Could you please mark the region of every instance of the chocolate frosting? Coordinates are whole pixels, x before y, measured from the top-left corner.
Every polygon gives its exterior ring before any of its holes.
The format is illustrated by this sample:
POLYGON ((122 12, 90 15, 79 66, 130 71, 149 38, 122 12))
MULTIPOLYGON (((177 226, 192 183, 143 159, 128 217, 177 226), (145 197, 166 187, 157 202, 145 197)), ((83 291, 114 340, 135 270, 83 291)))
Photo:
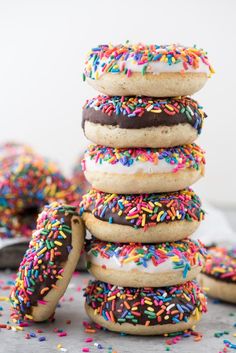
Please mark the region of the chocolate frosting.
POLYGON ((178 192, 158 194, 130 195, 117 195, 108 202, 105 201, 112 195, 91 189, 89 193, 84 195, 80 210, 81 214, 84 212, 91 212, 97 218, 106 222, 131 226, 135 228, 139 228, 143 226, 137 223, 137 218, 127 219, 128 213, 126 211, 126 207, 122 208, 122 213, 120 213, 120 201, 125 200, 130 204, 129 208, 139 207, 140 200, 145 207, 140 207, 139 216, 142 217, 145 213, 145 226, 157 225, 157 219, 158 215, 162 215, 159 220, 158 223, 163 222, 167 223, 173 221, 171 214, 178 212, 179 217, 174 217, 174 221, 183 220, 191 221, 195 220, 199 221, 204 218, 204 212, 201 207, 201 203, 199 197, 190 189, 183 190, 178 192), (149 203, 153 204, 158 203, 158 206, 153 208, 151 212, 149 207, 148 209, 149 203), (99 202, 99 206, 97 208, 97 202, 99 202))
POLYGON ((201 293, 203 299, 204 298, 196 282, 188 282, 183 285, 173 287, 157 288, 123 288, 112 286, 103 282, 98 281, 94 281, 89 284, 85 291, 86 303, 91 307, 98 310, 98 314, 102 315, 107 321, 115 322, 120 324, 124 323, 144 325, 148 322, 149 326, 169 324, 174 324, 182 321, 186 321, 193 313, 196 307, 201 311, 206 311, 205 305, 201 306, 201 301, 199 295, 201 293), (108 300, 110 296, 114 300, 108 300))
POLYGON ((96 124, 116 126, 123 129, 139 129, 148 127, 171 126, 183 123, 188 123, 193 126, 195 126, 196 122, 200 117, 198 114, 196 118, 196 112, 190 121, 185 114, 177 113, 173 116, 170 116, 163 112, 158 114, 151 112, 145 112, 141 118, 131 118, 126 116, 122 114, 117 115, 113 113, 111 116, 106 114, 101 111, 90 108, 83 110, 82 118, 82 127, 84 130, 85 120, 96 124))

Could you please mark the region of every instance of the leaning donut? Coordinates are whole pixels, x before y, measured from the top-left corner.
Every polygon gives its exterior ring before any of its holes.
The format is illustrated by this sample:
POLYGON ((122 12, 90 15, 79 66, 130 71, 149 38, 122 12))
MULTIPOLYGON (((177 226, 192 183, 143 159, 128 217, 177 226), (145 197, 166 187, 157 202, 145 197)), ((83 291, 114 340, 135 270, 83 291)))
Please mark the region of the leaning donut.
POLYGON ((10 295, 10 299, 13 311, 12 318, 16 321, 23 319, 29 319, 35 321, 44 321, 50 319, 54 313, 59 300, 64 293, 66 289, 80 257, 80 252, 83 245, 84 237, 84 226, 74 207, 61 204, 55 202, 44 208, 37 221, 37 227, 33 234, 28 248, 20 265, 16 281, 10 295))

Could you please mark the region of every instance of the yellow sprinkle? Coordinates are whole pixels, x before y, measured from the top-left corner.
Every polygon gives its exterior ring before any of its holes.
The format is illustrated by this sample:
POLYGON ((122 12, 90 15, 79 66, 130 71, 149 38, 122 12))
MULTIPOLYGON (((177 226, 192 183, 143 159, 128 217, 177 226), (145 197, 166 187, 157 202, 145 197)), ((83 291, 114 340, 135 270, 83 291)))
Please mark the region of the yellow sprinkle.
POLYGON ((26 314, 25 317, 31 320, 33 319, 33 316, 28 314, 26 314))
POLYGON ((67 238, 64 232, 62 231, 59 232, 61 236, 65 239, 67 238))
POLYGON ((146 222, 146 214, 143 214, 142 217, 142 222, 141 223, 142 227, 144 227, 146 222))
POLYGON ((140 254, 138 255, 127 258, 122 261, 124 263, 126 263, 138 260, 140 258, 144 256, 140 254))
POLYGON ((157 202, 155 202, 155 206, 161 207, 163 205, 161 203, 157 202))
POLYGON ((117 297, 115 295, 110 297, 106 300, 110 301, 116 299, 116 298, 117 297))
POLYGON ((147 310, 153 312, 154 310, 154 308, 150 307, 148 307, 147 310))
POLYGON ((144 211, 145 211, 149 213, 153 213, 153 211, 147 208, 144 207, 140 208, 144 211))
POLYGON ((152 302, 151 301, 145 300, 144 302, 148 305, 152 305, 152 302))
POLYGON ((164 214, 164 211, 160 211, 157 216, 157 220, 156 218, 157 222, 161 222, 160 221, 161 216, 164 214))
POLYGON ((170 109, 168 110, 173 111, 174 110, 173 107, 169 106, 171 105, 166 104, 167 109, 170 109))
POLYGON ((40 256, 42 254, 46 251, 47 251, 47 247, 45 247, 37 253, 37 256, 40 256))
POLYGON ((105 204, 109 203, 116 195, 117 194, 112 194, 109 198, 108 197, 104 203, 105 204))
POLYGON ((25 329, 23 327, 17 326, 16 325, 16 330, 19 331, 23 331, 25 329))
POLYGON ((58 241, 54 241, 55 244, 59 246, 60 246, 64 245, 62 243, 58 241))
POLYGON ((121 216, 123 212, 122 211, 121 209, 118 213, 118 216, 121 216))
POLYGON ((152 110, 151 111, 151 112, 156 113, 161 113, 163 111, 160 109, 154 109, 152 110))
POLYGON ((185 298, 189 303, 190 299, 184 292, 183 294, 185 298))
POLYGON ((138 213, 137 215, 129 216, 126 217, 127 220, 137 218, 139 217, 138 213))
POLYGON ((9 301, 9 298, 7 297, 1 296, 0 299, 0 301, 9 301))

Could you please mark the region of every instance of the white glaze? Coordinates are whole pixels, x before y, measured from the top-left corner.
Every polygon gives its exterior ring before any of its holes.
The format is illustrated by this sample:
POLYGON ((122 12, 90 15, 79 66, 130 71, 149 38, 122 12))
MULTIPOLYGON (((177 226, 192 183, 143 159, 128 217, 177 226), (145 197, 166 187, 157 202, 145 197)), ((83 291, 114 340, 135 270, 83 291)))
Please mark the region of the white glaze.
POLYGON ((140 161, 136 161, 130 166, 125 166, 120 163, 112 164, 108 162, 104 161, 100 163, 90 159, 91 158, 85 155, 85 171, 92 172, 100 172, 112 174, 137 174, 142 173, 146 174, 161 173, 170 173, 175 171, 178 165, 167 163, 164 159, 160 160, 159 159, 157 164, 148 161, 144 162, 140 161))
MULTIPOLYGON (((104 266, 108 269, 117 270, 126 272, 131 271, 143 272, 148 273, 163 273, 173 271, 181 271, 181 273, 184 269, 184 266, 178 269, 174 269, 174 264, 171 258, 165 259, 165 261, 155 266, 151 260, 150 259, 147 263, 147 268, 142 265, 138 265, 133 261, 131 261, 127 263, 122 263, 117 256, 113 256, 109 258, 102 257, 100 253, 96 256, 92 254, 90 249, 86 256, 87 262, 91 262, 89 263, 99 266, 104 266)), ((191 268, 194 268, 200 265, 196 263, 196 265, 191 268)), ((188 263, 187 259, 185 263, 188 263)))

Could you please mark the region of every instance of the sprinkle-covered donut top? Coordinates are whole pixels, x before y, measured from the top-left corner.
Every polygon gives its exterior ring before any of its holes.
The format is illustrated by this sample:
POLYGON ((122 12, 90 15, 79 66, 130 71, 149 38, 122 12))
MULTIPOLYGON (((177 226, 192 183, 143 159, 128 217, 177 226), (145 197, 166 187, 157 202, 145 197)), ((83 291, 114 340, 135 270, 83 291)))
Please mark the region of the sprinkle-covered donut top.
POLYGON ((86 151, 82 163, 83 170, 91 171, 95 170, 103 172, 120 173, 126 173, 126 171, 136 173, 144 172, 148 173, 163 172, 176 172, 181 169, 192 168, 198 170, 205 162, 204 152, 200 147, 195 144, 189 144, 189 145, 167 148, 131 148, 127 149, 123 148, 114 148, 97 145, 90 145, 86 151))
POLYGON ((74 207, 60 204, 56 202, 44 207, 44 208, 37 221, 37 228, 32 235, 32 239, 20 265, 16 281, 10 296, 11 303, 14 310, 12 315, 13 319, 32 319, 31 312, 31 307, 35 306, 39 303, 46 304, 44 297, 48 294, 51 289, 56 288, 56 282, 63 278, 63 264, 68 258, 69 254, 72 249, 72 239, 71 220, 74 215, 78 215, 74 207))
POLYGON ((50 200, 50 198, 66 199, 68 196, 70 202, 70 196, 74 197, 74 195, 70 195, 70 184, 61 173, 54 163, 45 160, 41 157, 37 155, 30 155, 20 155, 11 160, 11 164, 9 166, 9 158, 2 160, 0 172, 0 211, 6 208, 8 208, 19 211, 25 208, 37 205, 41 206, 46 200, 50 200))
POLYGON ((199 49, 195 46, 191 47, 187 47, 179 44, 161 45, 154 44, 150 45, 146 45, 141 43, 133 44, 126 42, 125 44, 113 45, 114 44, 104 45, 100 45, 91 49, 87 55, 83 76, 84 81, 88 77, 92 79, 99 79, 103 74, 108 73, 116 74, 123 73, 128 77, 132 76, 132 72, 140 72, 144 75, 148 73, 152 73, 157 74, 161 72, 195 72, 214 73, 214 71, 208 60, 207 54, 203 49, 199 49))
POLYGON ((132 226, 135 228, 144 228, 144 230, 151 226, 155 226, 160 223, 182 220, 191 221, 201 221, 204 217, 204 212, 201 207, 201 203, 199 197, 189 188, 177 192, 153 194, 127 195, 106 193, 93 189, 83 196, 83 200, 80 204, 80 213, 86 212, 90 212, 97 218, 106 222, 132 226))
POLYGON ((200 135, 204 119, 206 116, 198 102, 189 97, 163 98, 141 97, 109 96, 99 95, 97 97, 87 100, 83 108, 83 120, 82 125, 84 129, 85 121, 105 125, 119 126, 119 128, 132 129, 147 128, 145 127, 172 126, 181 123, 187 123, 194 127, 200 135))
POLYGON ((91 281, 85 291, 86 302, 88 306, 92 308, 95 314, 100 315, 107 321, 122 324, 126 323, 134 325, 143 325, 147 326, 171 324, 176 324, 183 321, 188 321, 189 317, 193 314, 198 321, 199 313, 207 312, 206 298, 198 285, 196 281, 187 282, 182 285, 160 288, 136 288, 120 287, 98 281, 91 281))
POLYGON ((182 241, 170 242, 159 244, 141 244, 135 243, 125 244, 104 242, 94 239, 91 241, 87 241, 86 247, 88 264, 88 269, 92 263, 93 264, 101 266, 104 268, 120 270, 130 270, 135 269, 135 271, 150 272, 156 273, 159 269, 161 271, 181 270, 182 272, 183 278, 186 278, 189 270, 193 267, 202 266, 206 255, 206 251, 203 245, 200 241, 186 239, 182 241))
POLYGON ((207 275, 215 278, 215 279, 227 282, 236 283, 236 246, 229 249, 222 247, 215 246, 208 248, 209 259, 207 260, 203 269, 203 273, 207 275))

